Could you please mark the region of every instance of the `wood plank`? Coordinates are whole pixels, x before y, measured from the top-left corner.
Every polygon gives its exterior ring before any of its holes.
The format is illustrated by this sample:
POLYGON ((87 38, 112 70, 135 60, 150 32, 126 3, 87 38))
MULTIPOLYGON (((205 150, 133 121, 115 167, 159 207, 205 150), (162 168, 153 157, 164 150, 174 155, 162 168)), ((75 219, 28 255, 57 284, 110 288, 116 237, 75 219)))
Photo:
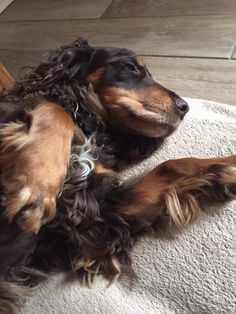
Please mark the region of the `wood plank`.
POLYGON ((167 1, 159 0, 113 0, 111 4, 107 9, 103 15, 103 17, 111 17, 115 18, 124 17, 139 17, 162 16, 195 15, 227 15, 236 14, 236 0, 206 0, 202 1, 196 0, 171 0, 167 1))
POLYGON ((111 2, 111 0, 72 0, 68 1, 62 0, 54 0, 50 1, 46 0, 40 0, 36 1, 28 0, 16 0, 0 17, 0 21, 11 21, 20 20, 24 21, 29 20, 42 20, 65 19, 95 18, 100 17, 111 2))
POLYGON ((148 55, 189 56, 200 57, 209 57, 228 58, 232 49, 236 34, 235 24, 236 16, 216 16, 184 17, 176 17, 125 19, 102 19, 61 21, 15 22, 4 22, 0 23, 0 40, 2 48, 11 50, 18 49, 25 51, 44 51, 48 49, 57 47, 66 42, 72 41, 79 36, 88 38, 90 42, 95 45, 106 45, 130 48, 139 54, 148 55))
POLYGON ((15 0, 0 0, 0 15, 11 3, 15 0))
POLYGON ((164 58, 150 57, 145 59, 147 66, 150 68, 154 78, 160 83, 176 92, 182 96, 194 98, 198 98, 210 100, 236 105, 236 60, 218 60, 196 59, 174 58, 164 58))
POLYGON ((42 51, 38 51, 33 53, 29 51, 15 50, 1 50, 0 48, 0 60, 5 66, 12 75, 14 78, 18 78, 24 74, 28 69, 30 67, 36 66, 42 59, 44 52, 42 51))

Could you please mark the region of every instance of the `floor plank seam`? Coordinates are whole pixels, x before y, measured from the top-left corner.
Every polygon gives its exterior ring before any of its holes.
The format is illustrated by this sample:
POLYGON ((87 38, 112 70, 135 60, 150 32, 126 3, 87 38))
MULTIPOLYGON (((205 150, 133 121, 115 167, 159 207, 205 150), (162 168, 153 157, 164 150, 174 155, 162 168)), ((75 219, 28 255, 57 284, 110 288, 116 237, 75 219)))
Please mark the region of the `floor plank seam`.
POLYGON ((63 19, 58 18, 52 19, 33 19, 9 20, 2 20, 1 22, 1 15, 0 17, 0 26, 1 24, 20 23, 30 23, 47 22, 56 22, 77 21, 86 21, 103 20, 99 17, 92 17, 86 18, 88 17, 82 18, 69 18, 63 19))
POLYGON ((15 23, 35 22, 44 22, 63 21, 78 21, 103 20, 127 20, 134 19, 132 20, 141 19, 151 19, 155 18, 160 19, 188 17, 192 17, 196 18, 201 17, 212 17, 216 16, 219 17, 221 16, 227 18, 228 17, 233 18, 231 17, 236 17, 236 14, 226 14, 228 15, 222 14, 200 14, 196 15, 180 15, 160 16, 151 16, 131 17, 103 17, 75 18, 65 18, 57 19, 59 18, 51 19, 33 19, 9 20, 11 19, 1 21, 1 15, 0 18, 0 24, 3 23, 3 24, 8 23, 17 22, 15 23))
POLYGON ((112 5, 113 4, 113 0, 111 0, 109 4, 105 9, 101 15, 100 18, 102 19, 104 15, 105 17, 106 13, 107 11, 108 13, 108 11, 112 5))
POLYGON ((163 15, 157 16, 153 15, 149 16, 116 16, 118 17, 107 16, 107 17, 102 15, 100 18, 101 19, 137 19, 162 18, 168 18, 185 17, 198 17, 211 16, 211 17, 215 16, 219 17, 217 16, 231 17, 236 16, 236 14, 234 13, 232 14, 186 14, 168 15, 163 15))
MULTIPOLYGON (((198 56, 180 55, 171 55, 153 54, 137 54, 142 57, 159 58, 164 58, 169 59, 173 58, 180 59, 184 59, 203 60, 223 60, 221 61, 231 60, 236 61, 236 59, 232 57, 218 57, 204 56, 198 56)), ((19 52, 21 51, 20 49, 4 48, 0 48, 0 53, 6 53, 6 54, 10 51, 18 50, 19 52)), ((42 53, 46 53, 50 51, 50 48, 46 49, 47 50, 42 51, 42 53)), ((236 51, 236 44, 234 48, 234 49, 231 53, 231 54, 233 57, 233 52, 236 51)), ((29 54, 32 52, 28 52, 29 54)))
POLYGON ((205 56, 198 56, 180 55, 172 55, 152 54, 138 54, 139 56, 146 57, 150 57, 165 58, 169 58, 186 59, 198 59, 203 60, 201 59, 208 60, 226 60, 230 59, 227 57, 223 57, 205 56))

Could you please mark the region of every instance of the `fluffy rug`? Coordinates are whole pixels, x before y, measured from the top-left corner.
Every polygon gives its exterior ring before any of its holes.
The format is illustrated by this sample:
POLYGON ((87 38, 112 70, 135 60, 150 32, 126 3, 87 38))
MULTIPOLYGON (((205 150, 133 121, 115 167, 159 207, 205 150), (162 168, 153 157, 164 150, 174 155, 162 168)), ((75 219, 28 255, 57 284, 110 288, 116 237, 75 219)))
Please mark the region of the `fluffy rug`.
MULTIPOLYGON (((168 233, 162 232, 156 237, 149 236, 142 239, 135 247, 133 254, 133 265, 139 278, 138 283, 131 283, 128 279, 124 278, 107 288, 107 282, 100 277, 91 289, 83 287, 77 282, 65 282, 62 276, 57 276, 49 280, 37 288, 24 310, 23 314, 65 314, 121 314, 155 314, 209 314, 231 314, 236 313, 236 278, 235 274, 236 264, 236 200, 224 207, 216 208, 206 212, 203 216, 181 233, 174 231, 168 233)), ((169 138, 163 148, 155 153, 152 157, 123 174, 124 178, 128 176, 134 176, 168 159, 192 156, 201 157, 210 157, 236 154, 236 107, 201 100, 187 99, 191 109, 178 131, 169 138)))

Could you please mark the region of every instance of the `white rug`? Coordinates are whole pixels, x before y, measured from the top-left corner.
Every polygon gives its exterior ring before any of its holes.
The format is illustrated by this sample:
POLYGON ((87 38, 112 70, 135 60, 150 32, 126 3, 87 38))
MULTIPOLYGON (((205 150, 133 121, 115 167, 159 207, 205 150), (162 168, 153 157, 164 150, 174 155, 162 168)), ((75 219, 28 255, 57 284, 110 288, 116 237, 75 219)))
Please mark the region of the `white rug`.
MULTIPOLYGON (((144 237, 136 246, 133 252, 133 264, 139 278, 139 283, 133 285, 125 278, 107 288, 107 283, 102 279, 98 279, 95 285, 91 289, 83 287, 77 282, 64 284, 62 276, 56 277, 38 287, 29 301, 23 313, 28 314, 127 314, 236 314, 236 306, 236 200, 226 206, 207 213, 183 232, 175 235, 173 239, 163 236, 159 238, 144 237)), ((210 157, 236 154, 236 107, 201 100, 187 99, 191 109, 178 131, 169 138, 164 147, 147 160, 129 171, 127 175, 133 175, 138 174, 145 169, 154 167, 167 159, 192 156, 201 157, 210 157)))

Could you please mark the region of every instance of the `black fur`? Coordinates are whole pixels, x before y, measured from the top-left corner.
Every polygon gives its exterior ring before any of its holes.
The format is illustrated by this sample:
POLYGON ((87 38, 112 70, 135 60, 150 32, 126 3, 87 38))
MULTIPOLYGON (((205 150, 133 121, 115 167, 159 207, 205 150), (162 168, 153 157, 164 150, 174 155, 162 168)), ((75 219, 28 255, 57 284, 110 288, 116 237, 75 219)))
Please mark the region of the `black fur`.
MULTIPOLYGON (((76 169, 69 168, 67 179, 57 205, 57 216, 53 221, 42 227, 36 236, 21 232, 17 226, 9 225, 0 216, 0 251, 0 255, 5 257, 0 261, 0 313, 17 313, 29 292, 25 286, 35 284, 45 278, 45 273, 52 273, 60 271, 72 272, 89 284, 91 280, 91 272, 102 274, 111 281, 122 271, 133 274, 131 266, 130 252, 137 235, 151 228, 149 224, 134 217, 122 215, 118 212, 115 199, 121 197, 123 187, 117 176, 110 174, 99 175, 92 173, 86 181, 80 181, 81 171, 79 164, 76 169), (121 269, 117 269, 117 262, 121 269)), ((63 47, 49 54, 37 68, 32 70, 16 83, 12 90, 0 94, 0 122, 4 123, 19 120, 25 121, 27 109, 35 107, 42 99, 53 101, 61 105, 73 118, 81 132, 88 138, 92 135, 93 147, 91 154, 102 162, 105 167, 117 169, 119 161, 136 162, 150 155, 160 144, 159 140, 145 138, 141 136, 120 134, 110 125, 104 123, 101 114, 101 104, 91 85, 86 84, 84 80, 89 68, 93 68, 94 64, 90 64, 91 58, 96 49, 89 46, 86 41, 80 39, 72 44, 63 47)), ((75 136, 72 151, 76 151, 81 143, 81 138, 75 136)), ((122 55, 127 50, 117 49, 115 54, 122 55)))

